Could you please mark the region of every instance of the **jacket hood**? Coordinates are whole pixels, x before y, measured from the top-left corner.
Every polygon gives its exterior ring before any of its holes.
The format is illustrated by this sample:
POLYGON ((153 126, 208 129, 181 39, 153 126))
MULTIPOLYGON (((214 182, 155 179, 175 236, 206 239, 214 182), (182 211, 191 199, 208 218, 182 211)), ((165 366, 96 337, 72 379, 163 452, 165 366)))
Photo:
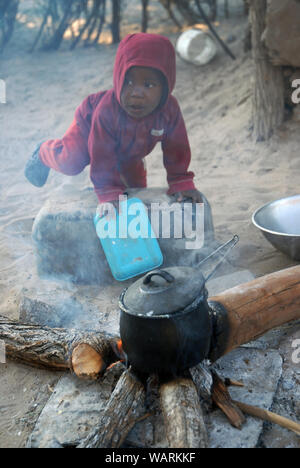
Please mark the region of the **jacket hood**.
POLYGON ((146 33, 138 33, 127 35, 120 43, 116 55, 113 75, 114 89, 118 101, 120 104, 120 97, 126 73, 133 66, 151 67, 160 71, 165 76, 168 86, 168 98, 174 89, 176 77, 176 61, 175 50, 169 39, 161 35, 146 33))

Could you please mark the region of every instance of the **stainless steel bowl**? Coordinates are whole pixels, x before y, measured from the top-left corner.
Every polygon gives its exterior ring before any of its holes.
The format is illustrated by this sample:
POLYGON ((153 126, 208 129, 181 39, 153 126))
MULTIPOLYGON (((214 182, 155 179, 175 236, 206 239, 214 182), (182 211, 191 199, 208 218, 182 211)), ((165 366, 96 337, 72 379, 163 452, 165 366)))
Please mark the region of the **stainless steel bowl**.
POLYGON ((253 224, 258 228, 259 228, 267 240, 276 248, 295 260, 300 260, 300 195, 296 195, 271 202, 263 206, 254 212, 252 219, 253 224))

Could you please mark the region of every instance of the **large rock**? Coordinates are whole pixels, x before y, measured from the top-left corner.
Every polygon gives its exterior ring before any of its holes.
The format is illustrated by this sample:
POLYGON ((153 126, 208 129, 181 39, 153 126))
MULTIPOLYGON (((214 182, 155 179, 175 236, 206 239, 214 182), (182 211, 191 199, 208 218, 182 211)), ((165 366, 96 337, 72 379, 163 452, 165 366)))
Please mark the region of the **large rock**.
POLYGON ((101 381, 101 385, 97 382, 88 382, 81 380, 74 376, 70 375, 65 375, 61 377, 43 410, 27 443, 27 448, 69 448, 74 447, 92 431, 97 424, 120 375, 124 371, 124 367, 119 363, 106 373, 101 381))
MULTIPOLYGON (((36 252, 38 273, 42 277, 51 277, 71 281, 76 283, 93 284, 108 284, 114 281, 112 276, 99 240, 96 233, 93 221, 97 204, 96 198, 92 190, 85 190, 80 192, 62 193, 57 193, 48 200, 39 213, 33 225, 33 238, 36 252)), ((211 210, 208 202, 204 196, 204 241, 202 249, 186 248, 192 241, 190 237, 175 238, 174 232, 173 217, 171 217, 171 238, 164 238, 162 233, 158 234, 158 239, 164 258, 164 266, 181 265, 195 265, 213 250, 217 245, 214 238, 214 231, 211 210)), ((129 197, 136 197, 141 199, 149 209, 153 201, 167 208, 175 201, 166 195, 165 189, 142 189, 129 191, 129 197)), ((190 221, 195 224, 195 212, 190 221)), ((203 231, 203 224, 199 229, 203 231)))
POLYGON ((275 65, 283 65, 287 66, 300 67, 300 27, 300 4, 299 0, 268 0, 268 4, 266 20, 266 29, 263 36, 266 46, 268 49, 271 60, 275 65))
MULTIPOLYGON (((214 366, 221 377, 227 377, 242 382, 245 387, 230 387, 229 393, 233 399, 241 402, 259 407, 263 409, 270 410, 282 372, 282 359, 277 350, 272 350, 264 351, 256 349, 249 349, 241 347, 233 351, 219 360, 214 366)), ((263 421, 259 419, 248 416, 246 416, 246 421, 240 431, 229 424, 227 419, 220 409, 208 414, 207 426, 210 448, 255 448, 259 441, 260 436, 263 430, 263 421)))

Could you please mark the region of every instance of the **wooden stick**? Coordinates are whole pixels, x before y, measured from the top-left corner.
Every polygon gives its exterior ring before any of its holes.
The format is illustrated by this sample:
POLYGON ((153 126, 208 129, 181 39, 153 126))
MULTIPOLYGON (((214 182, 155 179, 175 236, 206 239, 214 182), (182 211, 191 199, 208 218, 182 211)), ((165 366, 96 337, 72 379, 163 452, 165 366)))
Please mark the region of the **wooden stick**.
POLYGON ((121 376, 110 398, 97 426, 92 432, 77 448, 117 448, 121 446, 125 440, 129 432, 145 413, 145 392, 144 387, 140 380, 128 369, 121 376))
POLYGON ((229 386, 244 387, 244 384, 241 382, 234 380, 230 378, 225 378, 224 382, 227 387, 229 386))
MULTIPOLYGON (((21 323, 9 319, 0 315, 0 338, 5 344, 6 356, 13 360, 36 367, 44 368, 52 370, 73 370, 78 372, 86 377, 88 373, 86 369, 84 369, 82 360, 83 350, 87 351, 93 348, 94 352, 93 357, 98 364, 99 372, 112 363, 119 359, 115 354, 114 350, 117 346, 118 339, 112 335, 109 334, 89 332, 80 332, 77 330, 69 330, 57 328, 43 327, 36 325, 21 323), (100 365, 100 358, 103 362, 100 365)), ((88 364, 92 371, 91 378, 95 378, 95 364, 88 364)))
POLYGON ((196 388, 191 379, 178 378, 160 385, 160 392, 161 408, 162 408, 169 448, 207 448, 208 444, 208 440, 207 433, 199 400, 196 388))
POLYGON ((233 401, 231 397, 223 380, 219 377, 215 371, 212 371, 213 380, 212 393, 212 399, 215 404, 222 410, 229 420, 232 425, 238 429, 241 429, 241 427, 245 421, 245 417, 241 411, 233 401))
POLYGON ((43 21, 41 25, 38 33, 29 51, 29 53, 33 53, 33 52, 39 41, 45 27, 48 19, 48 17, 51 12, 51 5, 49 2, 48 8, 44 16, 43 21))
POLYGON ((100 15, 98 27, 96 36, 93 42, 93 44, 97 44, 99 40, 102 30, 103 26, 105 22, 106 10, 106 0, 103 0, 102 3, 102 10, 100 15))
POLYGON ((215 301, 221 304, 227 310, 228 324, 228 334, 225 345, 213 356, 213 360, 215 360, 239 346, 255 339, 272 329, 284 324, 300 318, 300 266, 297 266, 283 270, 261 277, 249 282, 228 290, 217 296, 211 297, 209 301, 215 301))
POLYGON ((149 0, 141 0, 142 2, 142 19, 141 28, 142 32, 147 32, 148 24, 148 12, 149 0))
POLYGON ((192 379, 197 389, 200 398, 201 398, 205 401, 211 400, 211 396, 213 381, 212 373, 203 363, 199 363, 199 364, 189 369, 192 379))
POLYGON ((287 418, 281 416, 275 413, 250 405, 238 401, 234 401, 235 405, 236 405, 244 412, 250 415, 272 423, 277 424, 284 428, 288 429, 294 432, 300 436, 300 424, 293 421, 287 418))
POLYGON ((91 22, 97 15, 100 5, 101 0, 95 0, 93 6, 92 10, 88 17, 87 17, 85 22, 80 31, 78 35, 72 43, 70 49, 71 50, 73 50, 79 42, 81 39, 84 33, 89 26, 91 22))
POLYGON ((166 10, 168 12, 169 16, 176 26, 180 29, 182 28, 182 26, 180 22, 177 19, 171 8, 171 5, 169 1, 162 1, 160 0, 160 2, 166 10))

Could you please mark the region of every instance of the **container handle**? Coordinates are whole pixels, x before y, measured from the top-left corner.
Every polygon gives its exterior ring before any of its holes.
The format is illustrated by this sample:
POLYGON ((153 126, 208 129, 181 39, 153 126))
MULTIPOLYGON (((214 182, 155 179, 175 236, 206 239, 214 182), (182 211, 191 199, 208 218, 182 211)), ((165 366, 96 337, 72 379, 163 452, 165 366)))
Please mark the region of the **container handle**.
POLYGON ((232 239, 219 247, 207 257, 198 264, 198 268, 199 266, 201 271, 201 268, 205 263, 214 258, 217 257, 216 262, 213 268, 208 275, 203 273, 205 281, 207 282, 214 274, 217 270, 220 265, 221 265, 232 249, 238 242, 239 241, 239 237, 238 235, 234 235, 232 239))
POLYGON ((151 282, 151 278, 156 275, 161 277, 167 281, 169 283, 173 282, 175 279, 171 274, 164 270, 154 270, 146 275, 143 281, 143 284, 146 285, 150 283, 151 282))

